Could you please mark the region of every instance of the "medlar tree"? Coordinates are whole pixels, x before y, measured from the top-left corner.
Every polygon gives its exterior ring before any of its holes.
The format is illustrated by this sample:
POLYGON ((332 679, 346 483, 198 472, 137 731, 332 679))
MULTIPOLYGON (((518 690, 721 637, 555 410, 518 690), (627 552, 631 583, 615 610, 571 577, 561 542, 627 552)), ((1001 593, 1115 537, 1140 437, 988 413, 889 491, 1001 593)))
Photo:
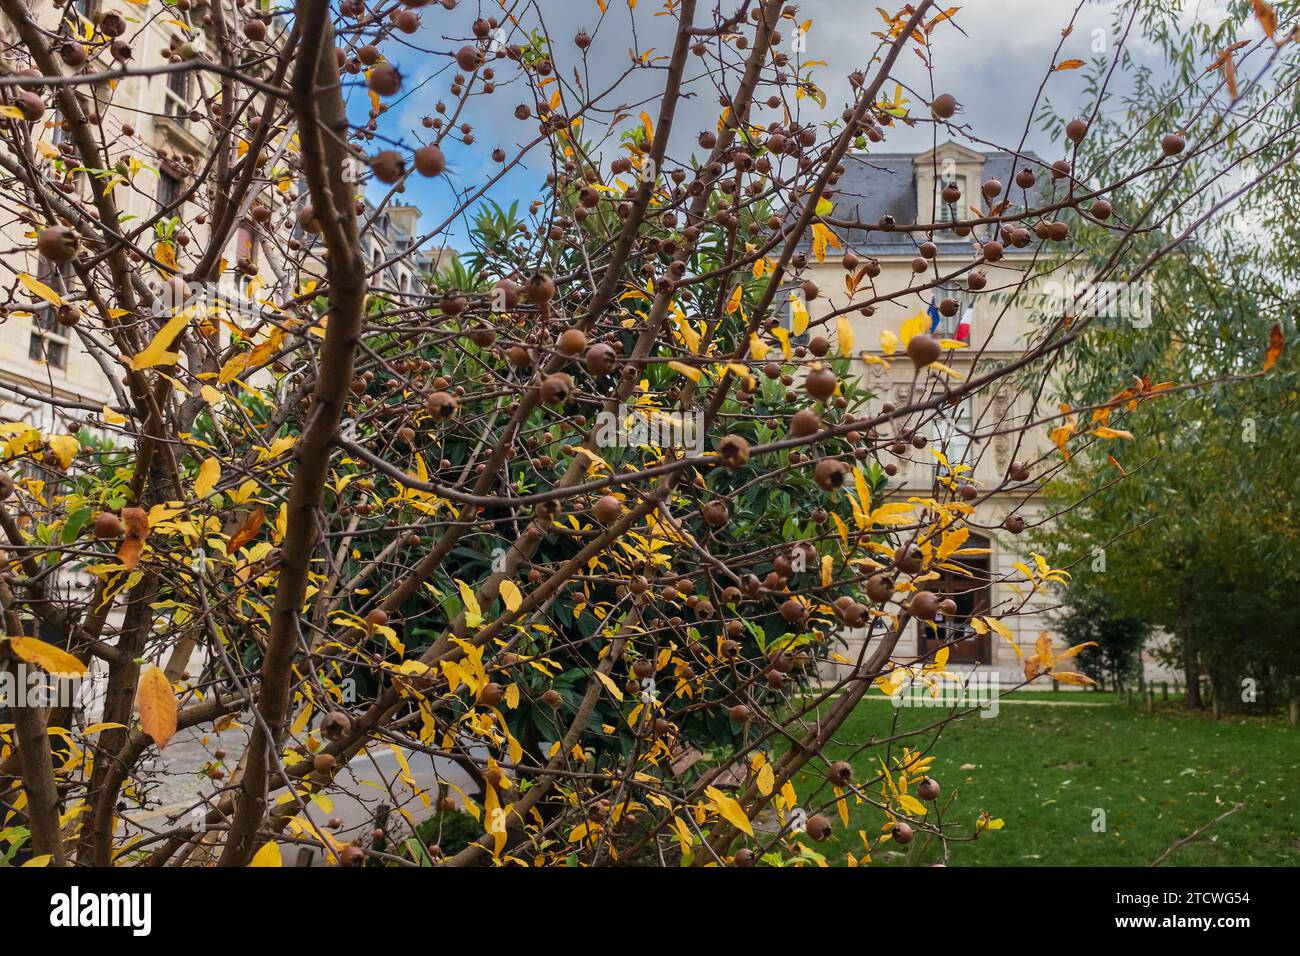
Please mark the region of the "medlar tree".
MULTIPOLYGON (((904 125, 979 142, 951 94, 901 84, 960 15, 925 0, 885 14, 858 62, 825 66, 848 74, 851 96, 835 117, 792 35, 806 28, 785 2, 595 4, 592 28, 569 40, 548 31, 545 4, 508 0, 489 16, 456 4, 304 0, 272 12, 220 0, 198 16, 177 6, 106 15, 77 37, 15 0, 0 0, 15 41, 6 51, 5 208, 28 250, 66 267, 52 286, 11 263, 26 293, 51 303, 112 379, 113 406, 34 394, 70 422, 66 434, 16 423, 6 442, 4 665, 107 674, 101 713, 15 706, 0 765, 6 820, 51 865, 241 865, 279 860, 278 845, 314 846, 338 863, 735 863, 802 861, 850 800, 878 808, 881 828, 864 850, 930 832, 943 850, 986 824, 939 825, 925 811, 942 794, 916 732, 873 741, 894 765, 864 779, 819 754, 871 688, 943 677, 946 650, 922 661, 894 653, 905 629, 951 609, 928 584, 960 554, 981 488, 960 465, 938 473, 930 497, 906 498, 890 485, 885 450, 923 433, 947 407, 1010 382, 1032 396, 1091 326, 1084 301, 1074 303, 1009 362, 975 362, 961 375, 941 361, 956 347, 909 321, 893 356, 916 371, 906 403, 879 403, 856 378, 863 359, 842 316, 961 281, 973 293, 1016 298, 1034 278, 987 290, 981 268, 1013 247, 1062 242, 1084 222, 1106 230, 1112 252, 1093 277, 1138 279, 1228 205, 1208 207, 1163 247, 1132 257, 1133 240, 1150 228, 1147 204, 1113 214, 1137 183, 1195 198, 1227 174, 1247 194, 1285 165, 1246 166, 1228 141, 1251 122, 1214 73, 1173 98, 1161 147, 1103 175, 1073 160, 1090 118, 1065 127, 1066 157, 1048 164, 1013 144, 1020 185, 985 182, 952 222, 849 218, 831 199, 844 170, 904 125), (180 186, 144 218, 123 216, 120 200, 156 159, 110 120, 129 81, 179 73, 198 77, 204 101, 190 115, 207 139, 180 186), (455 854, 440 854, 405 820, 379 818, 384 791, 358 784, 349 765, 382 749, 397 754, 402 778, 416 753, 467 773, 471 791, 433 795, 472 812, 480 834, 455 854), (817 294, 804 270, 848 234, 905 234, 926 263, 906 289, 875 288, 876 263, 844 248, 851 305, 818 313, 799 346, 777 317, 791 290, 817 294), (213 756, 197 816, 157 825, 130 806, 158 769, 147 759, 175 733, 246 729, 246 747, 213 756), (381 216, 406 184, 427 179, 452 209, 408 247, 367 255, 381 216), (450 244, 467 216, 475 248, 413 288, 392 278, 418 269, 420 249, 450 244), (651 423, 698 426, 700 441, 604 440, 631 407, 651 423), (375 821, 351 833, 320 825, 307 810, 343 793, 375 809, 375 821), (142 63, 130 47, 145 18, 177 15, 189 36, 142 63), (514 146, 476 143, 478 124, 512 114, 520 125, 514 146), (538 189, 525 214, 507 209, 506 177, 528 170, 538 189), (945 232, 972 242, 973 258, 955 265, 926 258, 945 232), (462 184, 450 166, 482 152, 495 170, 462 184), (641 51, 637 33, 654 16, 672 43, 641 51), (208 290, 233 274, 243 281, 236 301, 211 301, 208 290), (717 101, 704 132, 681 128, 686 111, 717 101), (394 131, 394 109, 419 103, 428 119, 394 131), (633 55, 616 68, 595 59, 603 42, 620 57, 630 35, 633 55), (845 628, 866 636, 851 659, 835 650, 845 628), (1187 142, 1178 132, 1190 114, 1216 117, 1187 142), (421 53, 417 76, 394 65, 398 51, 421 53), (243 229, 262 255, 228 252, 243 229), (816 770, 825 783, 797 792, 795 775, 816 770), (691 740, 709 751, 702 764, 686 767, 691 740), (1201 175, 1179 177, 1192 155, 1204 160, 1201 175)), ((1281 27, 1224 54, 1224 64, 1289 56, 1281 27)), ((1025 671, 1078 681, 1069 658, 1041 642, 1025 671)), ((994 433, 1060 426, 1052 411, 1030 420, 976 423, 976 456, 994 433)), ((1066 449, 1109 439, 1083 417, 1056 441, 1066 449)), ((1131 392, 1113 402, 1145 404, 1194 384, 1131 392)), ((983 626, 1002 633, 1020 604, 990 608, 983 626)))

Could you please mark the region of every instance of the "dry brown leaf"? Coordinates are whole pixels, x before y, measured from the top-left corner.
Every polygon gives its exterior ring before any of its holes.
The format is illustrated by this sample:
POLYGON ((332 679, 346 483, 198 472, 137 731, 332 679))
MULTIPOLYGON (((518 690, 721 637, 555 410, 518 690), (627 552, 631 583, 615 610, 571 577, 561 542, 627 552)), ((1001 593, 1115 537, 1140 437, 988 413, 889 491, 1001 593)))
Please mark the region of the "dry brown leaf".
POLYGON ((118 557, 124 567, 132 571, 139 562, 144 544, 149 535, 149 526, 147 513, 143 509, 136 507, 127 507, 122 509, 121 515, 125 530, 124 538, 118 552, 118 557))
POLYGON ((233 554, 240 548, 256 537, 265 519, 265 509, 259 505, 248 515, 240 529, 231 538, 227 546, 227 554, 233 554))

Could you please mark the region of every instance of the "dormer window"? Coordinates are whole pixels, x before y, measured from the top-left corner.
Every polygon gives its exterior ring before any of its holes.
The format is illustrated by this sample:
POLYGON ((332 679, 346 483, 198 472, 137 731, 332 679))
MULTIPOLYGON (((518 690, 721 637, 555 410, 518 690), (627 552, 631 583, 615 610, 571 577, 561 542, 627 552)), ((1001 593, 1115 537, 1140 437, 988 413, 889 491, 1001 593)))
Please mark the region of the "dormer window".
POLYGON ((980 207, 980 185, 985 177, 985 167, 990 157, 1001 154, 983 154, 950 140, 912 158, 915 199, 918 220, 935 223, 940 227, 972 218, 971 207, 980 207))
POLYGON ((936 181, 936 191, 934 208, 937 214, 937 221, 944 223, 955 222, 962 218, 962 210, 967 192, 965 175, 941 176, 936 181))

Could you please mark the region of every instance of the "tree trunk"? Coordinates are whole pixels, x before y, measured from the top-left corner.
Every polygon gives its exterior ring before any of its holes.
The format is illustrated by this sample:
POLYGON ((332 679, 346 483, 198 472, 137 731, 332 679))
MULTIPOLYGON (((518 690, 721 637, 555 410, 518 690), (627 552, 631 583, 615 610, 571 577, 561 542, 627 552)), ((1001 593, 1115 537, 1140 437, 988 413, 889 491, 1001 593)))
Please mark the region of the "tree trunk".
POLYGON ((1199 709, 1203 706, 1200 689, 1201 675, 1190 640, 1186 636, 1183 640, 1184 668, 1184 673, 1186 688, 1186 695, 1185 706, 1189 709, 1199 709))

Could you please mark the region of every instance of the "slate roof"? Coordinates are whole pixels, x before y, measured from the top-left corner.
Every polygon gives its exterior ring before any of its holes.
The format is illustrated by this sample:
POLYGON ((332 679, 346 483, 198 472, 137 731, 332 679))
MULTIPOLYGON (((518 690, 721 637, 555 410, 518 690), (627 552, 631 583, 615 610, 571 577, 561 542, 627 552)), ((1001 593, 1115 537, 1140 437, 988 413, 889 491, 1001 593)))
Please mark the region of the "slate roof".
MULTIPOLYGON (((843 160, 846 170, 833 191, 834 217, 876 223, 884 214, 891 214, 899 225, 918 221, 914 160, 919 153, 864 153, 852 152, 843 160)), ((842 241, 860 255, 883 256, 912 256, 921 238, 905 232, 894 232, 836 229, 842 241)), ((997 178, 1006 186, 1011 184, 1013 171, 1024 168, 1027 161, 1041 174, 1046 165, 1032 153, 1016 162, 1015 154, 1006 151, 984 152, 983 179, 997 178)), ((972 250, 971 238, 960 239, 949 234, 946 242, 941 234, 936 240, 941 253, 960 254, 972 250)), ((800 244, 806 250, 811 242, 810 232, 800 244)), ((923 215, 924 221, 930 221, 931 213, 927 208, 923 215)))

